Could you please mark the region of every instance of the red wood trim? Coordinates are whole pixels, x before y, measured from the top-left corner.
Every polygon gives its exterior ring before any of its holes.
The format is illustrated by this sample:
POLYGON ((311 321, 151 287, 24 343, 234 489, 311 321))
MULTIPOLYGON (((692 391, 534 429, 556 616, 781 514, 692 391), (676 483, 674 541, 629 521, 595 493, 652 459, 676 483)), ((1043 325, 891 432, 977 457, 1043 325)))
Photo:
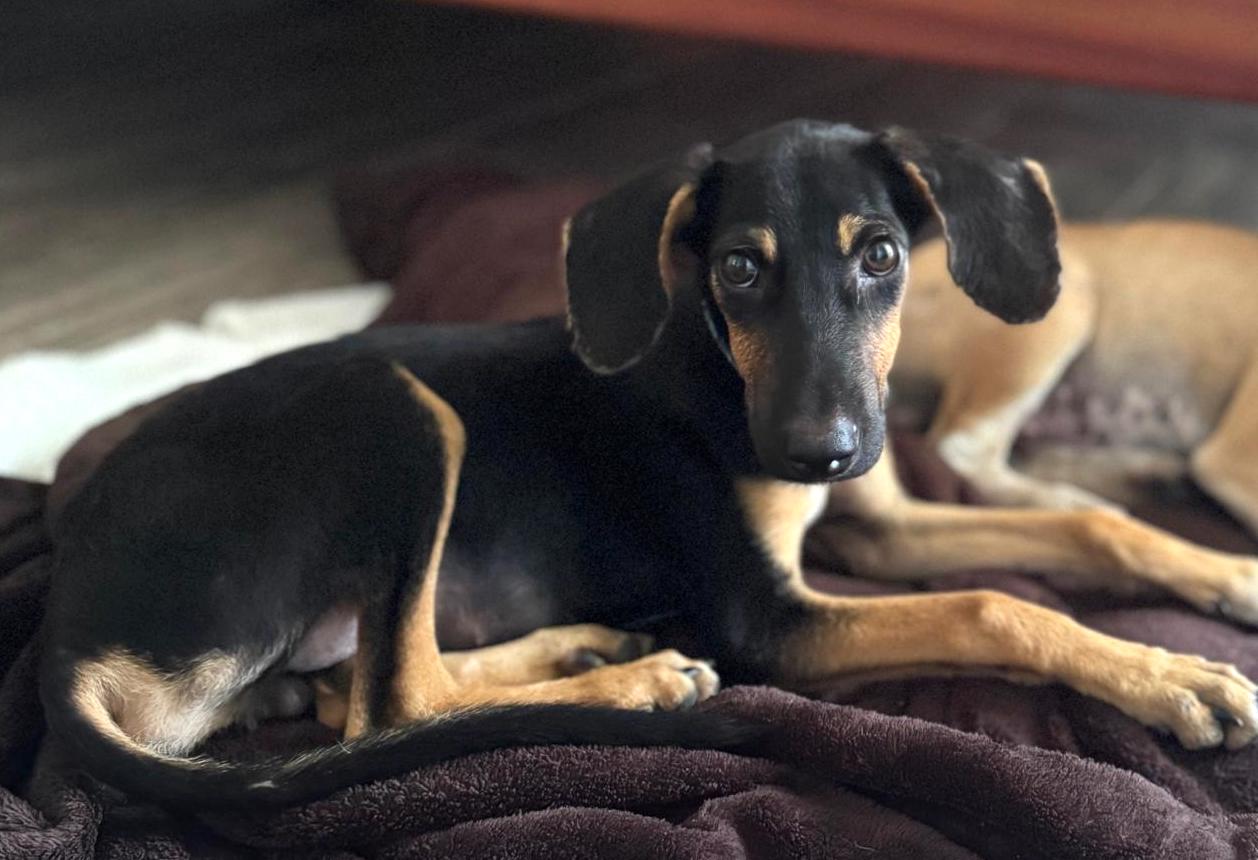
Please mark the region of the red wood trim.
POLYGON ((838 50, 1198 96, 1258 101, 1258 0, 801 0, 440 0, 446 3, 684 33, 820 49, 838 50))

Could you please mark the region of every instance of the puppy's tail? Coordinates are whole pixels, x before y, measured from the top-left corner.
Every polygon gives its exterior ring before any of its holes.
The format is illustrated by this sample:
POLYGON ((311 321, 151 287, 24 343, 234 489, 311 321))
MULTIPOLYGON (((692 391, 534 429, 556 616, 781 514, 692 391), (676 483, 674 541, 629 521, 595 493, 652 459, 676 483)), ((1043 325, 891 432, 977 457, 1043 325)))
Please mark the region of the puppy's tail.
POLYGON ((63 672, 44 673, 41 690, 50 727, 86 772, 128 793, 170 807, 193 809, 282 807, 308 802, 353 785, 391 777, 463 755, 509 747, 547 745, 675 746, 688 748, 731 749, 746 745, 763 731, 753 723, 705 711, 649 712, 559 704, 494 707, 445 714, 432 721, 376 732, 348 742, 295 755, 245 763, 231 763, 208 758, 167 755, 133 740, 114 720, 105 697, 74 686, 72 665, 63 672))

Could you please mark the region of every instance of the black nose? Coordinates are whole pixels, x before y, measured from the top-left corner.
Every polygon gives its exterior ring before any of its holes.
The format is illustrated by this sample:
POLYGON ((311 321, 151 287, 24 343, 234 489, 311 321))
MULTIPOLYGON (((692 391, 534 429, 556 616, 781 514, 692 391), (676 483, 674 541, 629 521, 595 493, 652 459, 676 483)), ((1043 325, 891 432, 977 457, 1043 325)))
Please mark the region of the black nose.
POLYGON ((850 419, 840 419, 829 434, 825 436, 795 438, 788 444, 787 459, 791 469, 799 479, 806 481, 821 481, 839 477, 851 467, 859 450, 859 429, 850 419))

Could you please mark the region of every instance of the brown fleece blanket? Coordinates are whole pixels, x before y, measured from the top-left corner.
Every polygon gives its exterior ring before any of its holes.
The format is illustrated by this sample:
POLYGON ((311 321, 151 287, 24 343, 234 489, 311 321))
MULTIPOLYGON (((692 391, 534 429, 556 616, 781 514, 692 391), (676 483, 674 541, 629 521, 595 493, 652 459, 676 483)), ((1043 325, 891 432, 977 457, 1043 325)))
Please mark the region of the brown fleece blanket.
MULTIPOLYGON (((39 744, 43 725, 33 683, 34 639, 50 565, 57 509, 104 452, 141 419, 141 409, 89 434, 65 460, 53 488, 0 480, 0 857, 210 857, 252 855, 304 857, 556 857, 1225 858, 1258 856, 1258 750, 1187 753, 1104 705, 1059 687, 1024 688, 991 679, 885 682, 848 692, 837 684, 808 698, 766 688, 737 688, 722 693, 708 706, 765 720, 772 730, 749 755, 662 749, 530 748, 467 757, 282 812, 173 818, 150 806, 135 805, 77 774, 39 744)), ((390 319, 439 318, 519 318, 555 303, 554 226, 594 184, 556 185, 480 169, 396 177, 355 176, 354 194, 345 197, 347 233, 376 276, 394 276, 399 289, 390 319)), ((995 587, 1067 612, 1105 632, 1231 661, 1258 677, 1258 637, 1154 595, 1115 598, 1013 573, 974 571, 931 584, 934 588, 995 587)), ((311 720, 269 723, 253 733, 227 732, 211 742, 213 754, 242 758, 329 742, 330 736, 311 720)), ((1189 497, 1145 514, 1200 540, 1234 549, 1253 546, 1203 501, 1189 497)), ((905 479, 919 496, 964 501, 966 491, 914 438, 901 436, 898 447, 905 479)), ((814 570, 813 584, 840 593, 888 593, 897 588, 814 570)))

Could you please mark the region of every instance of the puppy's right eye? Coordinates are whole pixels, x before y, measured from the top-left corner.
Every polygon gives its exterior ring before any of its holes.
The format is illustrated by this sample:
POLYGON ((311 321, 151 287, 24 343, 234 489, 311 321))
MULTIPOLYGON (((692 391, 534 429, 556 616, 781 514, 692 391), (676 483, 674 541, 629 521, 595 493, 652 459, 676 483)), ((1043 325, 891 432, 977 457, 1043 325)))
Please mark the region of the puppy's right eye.
POLYGON ((718 268, 718 276, 725 285, 735 288, 744 289, 753 285, 759 276, 759 267, 755 259, 750 255, 741 251, 731 251, 722 258, 718 268))

